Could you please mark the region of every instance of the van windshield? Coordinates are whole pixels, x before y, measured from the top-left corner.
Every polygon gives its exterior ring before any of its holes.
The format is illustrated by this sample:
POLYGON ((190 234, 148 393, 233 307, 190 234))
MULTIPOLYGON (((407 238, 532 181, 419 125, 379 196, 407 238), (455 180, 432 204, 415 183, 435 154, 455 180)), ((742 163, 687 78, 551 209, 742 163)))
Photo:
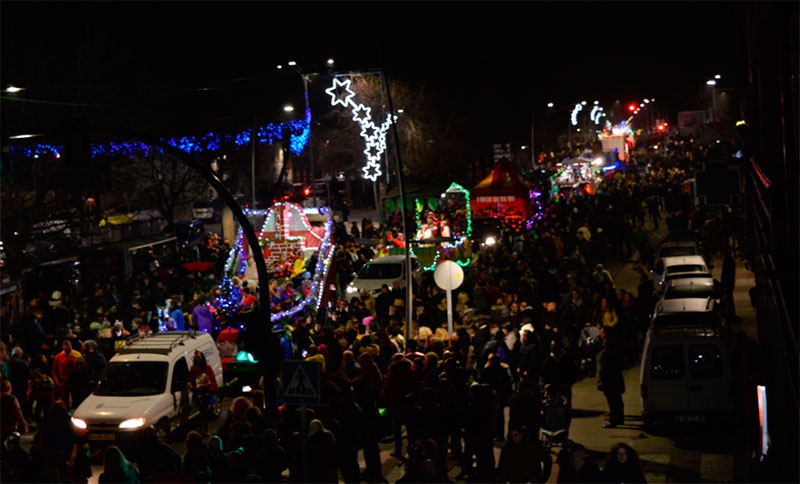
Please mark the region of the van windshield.
POLYGON ((94 392, 98 396, 143 396, 156 395, 164 393, 167 380, 168 366, 167 362, 111 362, 106 368, 94 392))
POLYGON ((358 272, 357 277, 360 279, 395 279, 401 277, 402 273, 402 263, 368 263, 358 272))

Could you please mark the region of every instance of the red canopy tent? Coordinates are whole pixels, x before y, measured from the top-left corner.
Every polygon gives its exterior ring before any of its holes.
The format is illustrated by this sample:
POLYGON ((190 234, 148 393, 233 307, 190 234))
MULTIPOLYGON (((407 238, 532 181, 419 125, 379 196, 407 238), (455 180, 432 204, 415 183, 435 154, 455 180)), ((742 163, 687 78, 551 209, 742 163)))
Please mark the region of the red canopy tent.
POLYGON ((530 198, 530 185, 523 177, 517 168, 507 158, 501 158, 495 164, 491 172, 471 190, 471 206, 473 218, 492 216, 494 217, 519 216, 528 219, 534 214, 533 205, 530 198))

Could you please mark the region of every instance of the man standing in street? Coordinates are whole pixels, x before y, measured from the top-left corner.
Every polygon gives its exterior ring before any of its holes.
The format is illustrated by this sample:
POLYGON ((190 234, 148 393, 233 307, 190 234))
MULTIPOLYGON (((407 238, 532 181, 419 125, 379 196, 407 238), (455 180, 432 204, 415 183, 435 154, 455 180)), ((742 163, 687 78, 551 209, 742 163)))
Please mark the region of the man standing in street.
POLYGON ((97 351, 97 343, 93 340, 88 340, 83 343, 84 353, 84 358, 89 374, 89 386, 92 390, 98 381, 103 369, 107 366, 108 362, 104 354, 97 351))
POLYGON ((12 392, 17 398, 26 420, 30 420, 30 402, 27 396, 30 389, 31 383, 33 376, 32 371, 28 362, 25 358, 22 347, 17 346, 12 349, 12 354, 11 358, 8 362, 8 378, 12 385, 12 392))
POLYGON ((615 328, 603 327, 600 330, 600 336, 604 343, 604 348, 598 356, 599 365, 599 372, 598 389, 604 393, 609 407, 609 423, 603 424, 603 428, 614 428, 624 423, 624 403, 621 396, 625 393, 625 384, 623 376, 623 352, 618 340, 615 328))
POLYGON ((52 374, 56 387, 56 398, 63 401, 69 409, 69 401, 68 386, 69 378, 74 368, 74 363, 76 359, 82 357, 81 353, 73 349, 70 341, 66 338, 62 344, 62 351, 54 356, 52 367, 52 374))

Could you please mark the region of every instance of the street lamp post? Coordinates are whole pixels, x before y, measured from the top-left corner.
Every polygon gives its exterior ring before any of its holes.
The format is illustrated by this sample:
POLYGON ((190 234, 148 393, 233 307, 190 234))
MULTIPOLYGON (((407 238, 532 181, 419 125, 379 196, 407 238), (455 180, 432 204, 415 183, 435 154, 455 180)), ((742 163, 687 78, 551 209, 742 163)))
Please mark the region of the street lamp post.
POLYGON ((706 84, 712 87, 712 126, 716 126, 717 121, 716 106, 716 88, 717 80, 721 79, 721 75, 717 74, 714 79, 708 80, 706 84))
MULTIPOLYGON (((294 69, 300 76, 303 82, 305 110, 304 113, 305 119, 308 120, 308 135, 307 144, 309 152, 310 172, 312 195, 313 206, 317 207, 315 168, 314 159, 312 137, 311 135, 312 131, 311 112, 310 108, 308 88, 309 78, 310 74, 304 72, 300 66, 294 61, 289 61, 288 65, 294 68, 294 69)), ((279 70, 282 66, 278 66, 279 70)), ((329 59, 329 65, 331 62, 329 59)))

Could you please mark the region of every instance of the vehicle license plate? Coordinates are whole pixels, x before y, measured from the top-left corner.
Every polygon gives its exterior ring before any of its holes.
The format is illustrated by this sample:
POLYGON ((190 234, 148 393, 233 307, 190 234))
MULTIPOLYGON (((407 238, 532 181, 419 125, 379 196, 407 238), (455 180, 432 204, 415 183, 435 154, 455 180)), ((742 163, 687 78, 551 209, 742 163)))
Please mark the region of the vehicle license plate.
POLYGON ((705 416, 699 415, 684 415, 675 417, 675 422, 680 423, 696 423, 705 422, 705 416))
POLYGON ((100 433, 102 434, 90 434, 89 437, 90 440, 101 441, 112 441, 116 440, 116 439, 114 434, 104 433, 100 433))

